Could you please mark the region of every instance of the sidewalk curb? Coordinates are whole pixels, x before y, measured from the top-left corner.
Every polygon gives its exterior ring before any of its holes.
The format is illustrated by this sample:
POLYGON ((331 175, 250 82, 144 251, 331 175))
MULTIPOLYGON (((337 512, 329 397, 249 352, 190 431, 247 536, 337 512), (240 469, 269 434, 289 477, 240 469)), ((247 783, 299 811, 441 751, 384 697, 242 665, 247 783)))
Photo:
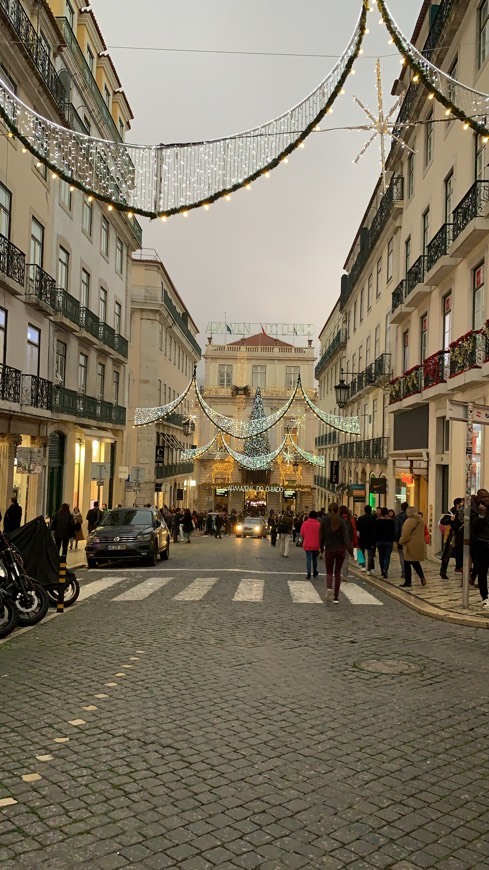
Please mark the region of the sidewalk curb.
POLYGON ((424 601, 416 595, 412 593, 404 591, 378 578, 357 571, 350 567, 350 570, 356 578, 363 580, 378 590, 383 592, 390 597, 420 614, 441 621, 473 628, 489 629, 489 619, 468 614, 467 615, 459 614, 439 608, 424 601))

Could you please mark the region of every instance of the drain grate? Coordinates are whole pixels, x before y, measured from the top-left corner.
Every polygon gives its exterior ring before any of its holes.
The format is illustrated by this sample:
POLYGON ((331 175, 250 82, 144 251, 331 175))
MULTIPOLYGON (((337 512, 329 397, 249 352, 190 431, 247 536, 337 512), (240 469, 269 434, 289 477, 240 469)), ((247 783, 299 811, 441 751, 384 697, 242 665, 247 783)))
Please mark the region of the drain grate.
POLYGON ((407 674, 420 673, 423 669, 420 665, 401 660, 392 659, 384 660, 371 659, 355 663, 358 668, 372 673, 383 674, 402 675, 407 674))

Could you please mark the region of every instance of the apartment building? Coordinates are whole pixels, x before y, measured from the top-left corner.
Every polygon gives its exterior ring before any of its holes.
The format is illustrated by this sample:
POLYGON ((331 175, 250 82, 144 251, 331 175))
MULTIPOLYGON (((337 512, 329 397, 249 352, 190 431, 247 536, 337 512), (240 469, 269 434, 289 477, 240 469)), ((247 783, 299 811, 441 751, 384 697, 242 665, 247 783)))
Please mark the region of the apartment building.
MULTIPOLYGON (((42 512, 52 514, 64 500, 85 512, 95 497, 107 502, 119 501, 123 488, 117 468, 124 464, 127 383, 128 287, 132 251, 141 247, 142 236, 139 224, 69 187, 29 154, 2 124, 0 145, 0 508, 15 492, 28 519, 42 512)), ((0 36, 3 45, 0 73, 1 80, 35 111, 59 124, 101 137, 122 141, 133 117, 94 16, 80 0, 45 0, 35 3, 15 1, 0 5, 0 36)))
POLYGON ((132 427, 135 407, 153 407, 165 405, 184 392, 201 357, 201 350, 197 340, 198 329, 157 253, 150 250, 142 250, 133 255, 131 287, 131 342, 129 354, 130 391, 128 441, 128 455, 129 469, 140 469, 136 474, 130 474, 126 486, 126 503, 151 504, 194 508, 196 503, 196 484, 193 462, 181 462, 181 450, 193 446, 195 439, 195 393, 191 391, 180 406, 160 422, 150 426, 132 427))
MULTIPOLYGON (((299 376, 309 397, 315 402, 317 397, 313 382, 315 351, 310 340, 307 346, 298 346, 270 337, 263 332, 225 344, 215 344, 209 335, 204 355, 205 369, 203 392, 205 400, 214 409, 227 417, 249 421, 257 388, 260 388, 265 415, 271 414, 284 405, 294 390, 299 376)), ((198 487, 198 506, 200 510, 212 510, 220 506, 240 513, 252 507, 280 510, 287 508, 298 510, 312 509, 314 502, 314 471, 312 466, 302 461, 289 461, 283 456, 277 457, 269 471, 244 470, 226 451, 205 454, 196 464, 198 487)), ((307 410, 303 401, 296 400, 282 419, 268 433, 270 451, 276 450, 288 432, 302 449, 313 453, 318 419, 307 410)), ((202 412, 199 418, 198 444, 203 445, 209 443, 216 433, 215 427, 202 412)), ((227 443, 237 452, 244 453, 244 441, 225 436, 227 443)))

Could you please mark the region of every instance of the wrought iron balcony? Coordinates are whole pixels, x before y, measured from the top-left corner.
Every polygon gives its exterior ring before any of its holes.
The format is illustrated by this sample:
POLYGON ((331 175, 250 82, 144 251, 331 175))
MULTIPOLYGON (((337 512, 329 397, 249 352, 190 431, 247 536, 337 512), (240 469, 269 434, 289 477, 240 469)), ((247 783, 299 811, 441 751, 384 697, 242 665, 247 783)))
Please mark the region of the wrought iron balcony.
POLYGON ((80 307, 80 325, 82 329, 93 337, 99 339, 99 318, 89 309, 85 307, 80 307))
POLYGON ((79 399, 81 398, 77 392, 66 388, 62 386, 57 386, 53 388, 53 411, 60 413, 78 416, 79 399))
POLYGON ((192 474, 194 469, 194 464, 191 462, 184 462, 170 465, 157 464, 155 467, 155 479, 163 479, 183 475, 192 474))
POLYGON ((407 398, 421 392, 422 388, 422 365, 416 365, 406 372, 403 377, 403 398, 407 398))
POLYGON ((382 462, 388 460, 389 439, 385 437, 380 437, 361 441, 356 440, 344 443, 339 445, 339 455, 340 459, 351 459, 370 460, 382 462))
POLYGON ((116 331, 115 336, 115 350, 122 356, 127 359, 128 357, 128 341, 118 333, 116 331))
POLYGON ((422 367, 423 389, 428 389, 432 387, 446 382, 449 371, 449 353, 445 351, 439 351, 424 360, 422 367))
POLYGON ((423 49, 423 53, 428 60, 433 62, 433 51, 437 46, 442 35, 445 27, 456 7, 460 4, 460 0, 442 0, 438 8, 423 49))
POLYGON ((55 312, 79 327, 80 324, 80 306, 79 301, 65 290, 60 288, 56 288, 55 299, 55 312))
POLYGON ((397 377, 390 382, 389 389, 389 397, 390 395, 389 403, 392 404, 402 400, 403 396, 403 381, 402 377, 397 377))
POLYGON ((78 415, 91 419, 98 419, 98 403, 97 398, 83 394, 80 394, 78 398, 78 415))
POLYGON ((486 204, 489 200, 489 181, 479 180, 474 183, 462 200, 453 211, 453 239, 454 241, 473 219, 482 215, 486 204))
POLYGON ((403 279, 395 289, 392 294, 392 312, 402 305, 405 297, 406 281, 403 279))
POLYGON ((54 279, 38 265, 34 264, 28 264, 27 269, 27 274, 26 291, 27 301, 37 300, 53 310, 55 309, 56 301, 56 283, 54 279))
POLYGON ((332 430, 322 435, 315 438, 315 447, 322 447, 337 444, 339 439, 339 434, 337 430, 332 430))
POLYGON ((53 384, 49 381, 43 378, 37 376, 24 374, 22 377, 22 387, 21 404, 31 407, 51 411, 52 407, 53 391, 53 384))
POLYGON ((21 389, 21 372, 18 370, 6 365, 0 364, 0 400, 5 402, 16 403, 20 403, 21 389))
POLYGON ((113 423, 119 425, 126 425, 126 408, 118 405, 113 405, 112 420, 113 423))
POLYGON ((104 322, 99 321, 99 338, 106 346, 112 348, 110 349, 116 350, 116 346, 115 333, 114 329, 104 322))
POLYGON ((0 235, 0 272, 4 274, 23 287, 25 282, 25 254, 2 235, 0 235))
POLYGON ((448 250, 452 242, 453 234, 453 225, 445 223, 431 241, 428 246, 427 251, 426 266, 426 270, 428 273, 442 256, 448 255, 448 250))
POLYGON ((425 255, 421 255, 409 270, 406 277, 406 297, 414 290, 416 286, 424 282, 426 263, 426 259, 425 255))
POLYGON ((43 41, 36 31, 21 4, 18 0, 0 0, 0 10, 5 16, 18 37, 18 42, 33 64, 62 114, 63 114, 66 100, 66 91, 50 59, 43 41))
POLYGON ((190 330, 184 316, 180 314, 166 290, 164 292, 164 302, 165 306, 175 322, 175 324, 189 342, 200 360, 201 355, 201 349, 194 336, 190 330))
POLYGON ((353 378, 350 384, 349 400, 365 389, 382 383, 391 376, 391 355, 385 353, 381 355, 363 371, 353 378))
POLYGON ((101 399, 99 399, 97 403, 97 417, 101 422, 112 423, 112 411, 113 407, 111 403, 101 399))
POLYGON ((485 328, 481 330, 471 331, 462 336, 450 344, 449 348, 450 358, 450 378, 467 371, 481 367, 487 353, 487 333, 485 328))
POLYGON ((86 135, 90 135, 90 132, 76 109, 73 104, 70 103, 65 106, 65 115, 67 122, 71 128, 78 132, 82 133, 86 135))
POLYGON ((315 375, 317 379, 321 372, 329 361, 332 359, 338 350, 346 345, 347 337, 346 330, 339 330, 325 350, 315 368, 315 375))

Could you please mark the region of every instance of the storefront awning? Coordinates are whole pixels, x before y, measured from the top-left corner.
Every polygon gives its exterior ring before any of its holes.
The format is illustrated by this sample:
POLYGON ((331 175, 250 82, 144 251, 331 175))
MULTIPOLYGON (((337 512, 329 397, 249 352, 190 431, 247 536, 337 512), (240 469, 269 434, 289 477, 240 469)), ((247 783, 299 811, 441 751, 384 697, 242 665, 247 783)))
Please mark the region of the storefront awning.
POLYGON ((83 430, 84 434, 89 437, 99 440, 103 440, 112 442, 116 442, 116 438, 111 431, 107 430, 97 429, 93 429, 88 427, 80 426, 79 428, 83 430))
POLYGON ((180 442, 174 435, 164 433, 159 436, 160 440, 160 444, 173 449, 183 450, 187 449, 185 445, 180 442))

